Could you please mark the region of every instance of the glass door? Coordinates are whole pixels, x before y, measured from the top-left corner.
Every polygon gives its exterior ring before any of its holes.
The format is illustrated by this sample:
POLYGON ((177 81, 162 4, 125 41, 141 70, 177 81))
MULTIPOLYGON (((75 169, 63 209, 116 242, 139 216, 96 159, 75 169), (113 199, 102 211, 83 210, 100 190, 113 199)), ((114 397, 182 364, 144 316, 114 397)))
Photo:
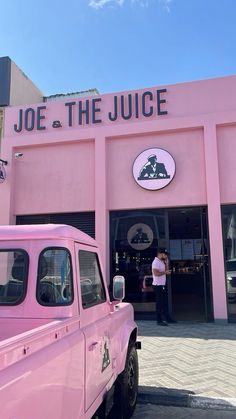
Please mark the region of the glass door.
POLYGON ((177 320, 190 321, 212 321, 211 287, 209 264, 209 247, 206 208, 187 208, 168 210, 169 219, 170 259, 171 261, 172 273, 169 279, 170 309, 173 315, 177 320))
POLYGON ((222 207, 222 217, 223 237, 224 243, 225 265, 225 273, 226 289, 227 297, 228 315, 229 321, 236 322, 236 205, 226 205, 222 207))
POLYGON ((126 301, 132 303, 135 311, 136 318, 146 318, 150 319, 155 318, 155 297, 152 285, 152 278, 151 265, 156 253, 158 245, 166 247, 168 244, 168 222, 166 210, 144 210, 140 211, 120 211, 112 212, 110 217, 111 245, 111 277, 117 274, 124 275, 126 282, 126 301))

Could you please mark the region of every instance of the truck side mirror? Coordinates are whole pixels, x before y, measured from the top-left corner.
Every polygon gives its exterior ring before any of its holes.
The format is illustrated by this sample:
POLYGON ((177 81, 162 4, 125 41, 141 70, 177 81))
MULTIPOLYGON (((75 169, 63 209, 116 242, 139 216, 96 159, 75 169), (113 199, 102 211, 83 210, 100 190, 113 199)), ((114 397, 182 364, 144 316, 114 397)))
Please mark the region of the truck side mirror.
POLYGON ((119 300, 121 301, 124 299, 125 295, 125 278, 122 276, 121 276, 118 275, 113 278, 113 297, 115 300, 119 300))

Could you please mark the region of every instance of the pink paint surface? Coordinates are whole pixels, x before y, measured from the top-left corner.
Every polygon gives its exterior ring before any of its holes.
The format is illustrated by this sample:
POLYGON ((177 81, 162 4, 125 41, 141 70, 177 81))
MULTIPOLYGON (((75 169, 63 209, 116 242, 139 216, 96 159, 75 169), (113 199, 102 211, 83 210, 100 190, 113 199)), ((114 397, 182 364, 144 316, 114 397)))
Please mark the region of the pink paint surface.
POLYGON ((124 368, 130 334, 137 329, 133 319, 133 307, 126 303, 110 303, 108 291, 106 287, 104 301, 89 308, 83 307, 80 287, 79 250, 85 250, 96 253, 99 260, 99 251, 96 242, 92 238, 72 227, 60 225, 32 225, 30 226, 0 226, 0 249, 23 249, 29 255, 29 270, 26 295, 20 304, 12 306, 0 304, 0 390, 1 418, 50 419, 88 419, 92 417, 117 377, 124 368), (50 247, 63 247, 69 250, 72 262, 74 298, 70 305, 42 306, 36 299, 38 260, 41 250, 50 247), (105 342, 109 351, 110 363, 102 370, 105 342), (115 309, 115 304, 120 306, 115 309))

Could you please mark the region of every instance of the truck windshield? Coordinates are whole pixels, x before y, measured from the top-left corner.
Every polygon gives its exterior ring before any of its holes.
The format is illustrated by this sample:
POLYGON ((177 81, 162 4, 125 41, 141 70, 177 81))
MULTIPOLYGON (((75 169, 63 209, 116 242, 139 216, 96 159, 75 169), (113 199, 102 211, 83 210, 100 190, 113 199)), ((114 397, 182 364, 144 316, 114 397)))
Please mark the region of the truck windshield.
POLYGON ((42 305, 48 306, 65 305, 73 304, 73 292, 72 269, 70 253, 66 248, 55 248, 47 248, 41 252, 39 259, 37 285, 37 301, 42 305))
POLYGON ((7 304, 15 305, 20 303, 24 298, 26 291, 27 280, 28 274, 28 257, 27 253, 23 250, 17 249, 10 249, 8 250, 0 250, 0 305, 9 305, 7 304))

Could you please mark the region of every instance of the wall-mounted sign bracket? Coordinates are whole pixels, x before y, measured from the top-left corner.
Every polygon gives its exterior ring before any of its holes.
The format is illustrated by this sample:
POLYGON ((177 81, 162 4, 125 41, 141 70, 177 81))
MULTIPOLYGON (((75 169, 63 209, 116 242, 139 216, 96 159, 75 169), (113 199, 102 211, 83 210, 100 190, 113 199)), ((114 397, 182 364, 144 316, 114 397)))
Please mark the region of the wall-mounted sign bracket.
POLYGON ((7 161, 0 158, 0 162, 5 165, 9 164, 8 163, 7 161))

